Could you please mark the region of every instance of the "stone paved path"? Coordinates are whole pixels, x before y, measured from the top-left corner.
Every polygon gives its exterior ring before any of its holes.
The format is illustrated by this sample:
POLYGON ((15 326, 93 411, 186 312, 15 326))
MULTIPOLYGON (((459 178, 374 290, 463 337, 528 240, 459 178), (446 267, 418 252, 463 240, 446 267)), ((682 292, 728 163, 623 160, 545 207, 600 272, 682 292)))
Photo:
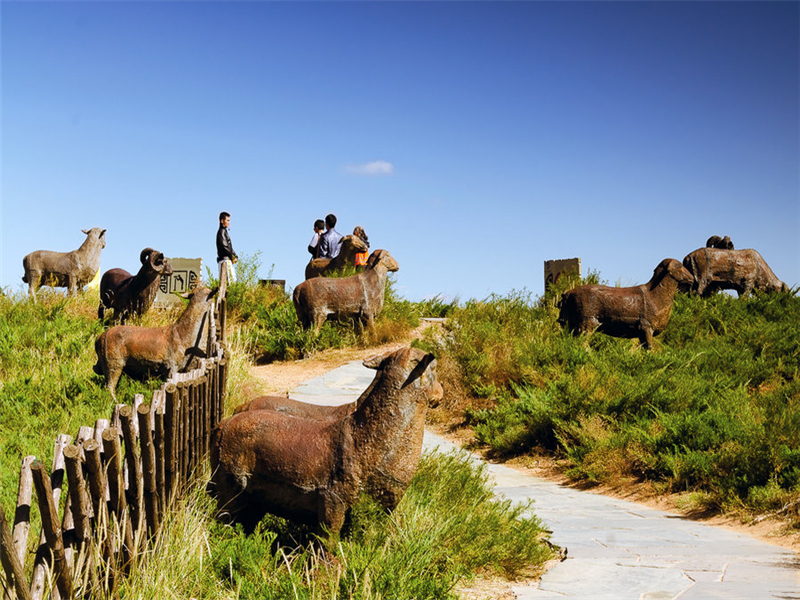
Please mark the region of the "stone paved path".
MULTIPOLYGON (((488 464, 488 469, 494 479, 497 493, 516 501, 535 500, 534 511, 552 531, 551 541, 567 550, 567 559, 551 568, 535 586, 515 586, 513 590, 519 599, 557 598, 658 600, 663 599, 699 600, 712 599, 742 600, 781 599, 800 600, 800 558, 796 553, 737 533, 703 524, 627 501, 576 490, 499 465, 488 464)), ((335 405, 354 401, 372 380, 375 373, 355 361, 298 386, 291 394, 292 398, 313 403, 335 405)), ((425 448, 449 451, 456 447, 438 436, 426 431, 425 448)))

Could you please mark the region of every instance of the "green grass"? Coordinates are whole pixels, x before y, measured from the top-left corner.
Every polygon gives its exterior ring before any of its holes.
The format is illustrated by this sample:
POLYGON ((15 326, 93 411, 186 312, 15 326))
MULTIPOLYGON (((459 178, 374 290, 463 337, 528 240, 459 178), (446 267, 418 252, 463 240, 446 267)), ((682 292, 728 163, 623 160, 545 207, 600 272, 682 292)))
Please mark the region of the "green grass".
POLYGON ((622 477, 651 482, 668 491, 696 491, 707 507, 725 510, 770 511, 800 496, 800 300, 794 292, 738 299, 722 293, 707 299, 677 294, 670 324, 650 352, 640 349, 636 340, 621 340, 598 334, 575 338, 558 327, 555 292, 535 301, 523 293, 468 303, 454 313, 448 325, 447 341, 437 351, 451 355, 461 367, 467 386, 476 397, 490 398, 492 407, 465 411, 479 441, 498 454, 549 453, 566 462, 570 476, 593 482, 612 482, 622 477))
MULTIPOLYGON (((75 436, 82 425, 93 426, 97 418, 110 418, 114 404, 110 394, 102 387, 103 377, 92 372, 96 359, 94 342, 104 329, 95 314, 99 300, 96 292, 88 292, 69 299, 62 294, 40 290, 38 304, 24 297, 0 296, 0 421, 0 462, 2 469, 0 476, 0 501, 8 514, 13 514, 21 459, 32 454, 43 460, 49 469, 52 460, 54 440, 59 433, 75 436)), ((123 375, 117 390, 119 402, 131 401, 135 393, 147 394, 161 385, 160 381, 134 381, 123 375)))
MULTIPOLYGON (((137 557, 129 578, 118 581, 117 597, 212 598, 242 598, 265 597, 316 598, 454 597, 453 587, 479 573, 512 577, 536 573, 553 554, 540 523, 529 506, 494 500, 484 471, 471 466, 463 455, 442 457, 424 456, 418 474, 397 510, 388 516, 366 496, 358 503, 343 535, 323 551, 318 544, 310 543, 307 531, 274 517, 266 517, 255 534, 248 536, 213 519, 215 507, 204 491, 204 478, 167 516, 162 532, 148 553, 137 557)), ((0 296, 0 418, 4 426, 0 429, 0 501, 9 516, 14 512, 20 461, 24 455, 35 454, 49 464, 56 435, 62 432, 74 435, 80 427, 110 416, 114 402, 91 367, 95 364, 94 340, 104 329, 96 317, 97 295, 89 292, 70 299, 44 290, 37 305, 22 296, 0 296)), ((320 339, 306 340, 297 326, 291 302, 275 291, 245 282, 239 287, 230 286, 234 333, 230 340, 229 406, 243 402, 249 386, 249 365, 254 352, 250 344, 276 344, 275 355, 313 351, 323 346, 379 343, 382 337, 406 333, 428 309, 454 310, 438 300, 426 308, 398 297, 390 280, 384 314, 373 339, 356 339, 347 324, 326 324, 320 339)), ((162 383, 158 380, 140 382, 123 377, 118 388, 119 401, 129 401, 136 392, 147 396, 162 383)), ((108 593, 84 577, 76 584, 91 597, 104 598, 108 593)), ((175 315, 147 315, 139 324, 158 325, 175 315)), ((31 549, 39 529, 37 511, 33 509, 31 549)))

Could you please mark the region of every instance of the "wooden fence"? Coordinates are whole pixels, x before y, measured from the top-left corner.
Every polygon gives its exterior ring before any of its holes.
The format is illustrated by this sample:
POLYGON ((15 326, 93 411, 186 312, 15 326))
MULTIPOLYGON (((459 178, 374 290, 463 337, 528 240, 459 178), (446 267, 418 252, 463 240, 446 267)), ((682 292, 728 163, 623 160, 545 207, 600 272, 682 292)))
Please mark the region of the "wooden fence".
POLYGON ((211 432, 222 418, 228 373, 224 329, 227 299, 227 271, 223 262, 220 271, 220 288, 215 306, 208 314, 207 358, 199 360, 196 369, 176 375, 155 392, 149 405, 139 393, 130 405, 116 405, 109 419, 99 418, 93 427, 81 426, 74 440, 64 433, 57 437, 50 473, 42 461, 31 455, 22 460, 15 514, 10 522, 0 506, 0 558, 5 573, 3 599, 42 599, 48 591, 52 600, 70 599, 79 594, 90 598, 92 590, 105 589, 113 595, 116 579, 125 574, 136 554, 147 550, 172 502, 181 496, 208 452, 211 432), (31 509, 38 508, 42 525, 32 571, 27 573, 24 565, 29 543, 31 509), (61 501, 65 474, 68 495, 61 501), (36 504, 32 506, 33 488, 36 492, 36 504), (57 509, 63 504, 62 515, 57 509))

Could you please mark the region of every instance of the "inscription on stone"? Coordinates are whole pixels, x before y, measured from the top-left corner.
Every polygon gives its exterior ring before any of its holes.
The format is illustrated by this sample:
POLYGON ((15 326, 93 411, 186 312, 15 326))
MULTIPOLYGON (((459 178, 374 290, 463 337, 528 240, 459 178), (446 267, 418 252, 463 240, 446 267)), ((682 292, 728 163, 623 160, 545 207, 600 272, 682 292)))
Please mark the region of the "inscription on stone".
POLYGON ((155 301, 155 306, 165 307, 174 304, 179 304, 183 301, 176 294, 183 294, 192 290, 201 284, 202 259, 198 258, 194 259, 184 258, 169 258, 170 262, 173 268, 173 273, 169 276, 162 276, 155 301))
POLYGON ((544 261, 544 268, 545 290, 550 285, 556 282, 562 274, 574 274, 581 277, 581 258, 571 258, 569 259, 561 259, 544 261))

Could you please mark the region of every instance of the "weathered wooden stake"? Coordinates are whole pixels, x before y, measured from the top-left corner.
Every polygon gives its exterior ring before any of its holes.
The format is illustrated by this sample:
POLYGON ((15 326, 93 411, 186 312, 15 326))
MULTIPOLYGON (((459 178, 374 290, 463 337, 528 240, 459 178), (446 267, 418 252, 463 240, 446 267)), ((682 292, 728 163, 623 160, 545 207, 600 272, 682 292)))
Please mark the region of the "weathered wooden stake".
POLYGON ((159 528, 159 506, 156 470, 156 454, 151 425, 153 418, 150 405, 143 404, 138 407, 138 416, 141 446, 144 501, 148 531, 151 536, 155 535, 159 528))
MULTIPOLYGON (((110 497, 110 517, 113 516, 118 524, 123 537, 122 549, 123 563, 123 570, 127 572, 133 556, 134 547, 131 523, 128 517, 122 470, 121 445, 119 439, 119 433, 116 428, 110 427, 104 431, 102 435, 105 452, 108 486, 110 497)), ((113 528, 112 519, 109 518, 108 527, 113 528)))
POLYGON ((24 564, 30 528, 30 513, 33 485, 31 469, 30 468, 36 457, 31 455, 23 458, 21 465, 16 508, 14 519, 13 540, 19 562, 24 564))
POLYGON ((64 452, 74 525, 79 547, 83 546, 91 539, 91 504, 87 502, 81 457, 81 450, 78 446, 72 445, 65 448, 64 452))
POLYGON ((16 550, 14 541, 4 512, 0 505, 0 557, 9 582, 9 588, 13 588, 16 592, 18 597, 24 600, 31 600, 30 592, 25 577, 23 568, 16 550))
POLYGON ((54 501, 50 478, 42 461, 36 460, 31 467, 42 521, 42 527, 48 547, 53 556, 53 567, 56 578, 56 584, 61 597, 65 599, 71 598, 72 592, 72 579, 66 561, 62 536, 56 505, 54 501))
POLYGON ((134 413, 134 409, 128 405, 120 407, 120 417, 125 445, 125 459, 128 469, 129 478, 127 492, 127 500, 132 519, 134 530, 138 531, 143 524, 144 513, 143 500, 143 473, 139 450, 136 438, 137 422, 134 413))
POLYGON ((169 503, 176 487, 177 471, 177 435, 179 427, 179 407, 178 402, 179 396, 176 385, 170 382, 166 384, 165 389, 164 437, 165 445, 165 481, 167 492, 165 499, 165 503, 169 503))

